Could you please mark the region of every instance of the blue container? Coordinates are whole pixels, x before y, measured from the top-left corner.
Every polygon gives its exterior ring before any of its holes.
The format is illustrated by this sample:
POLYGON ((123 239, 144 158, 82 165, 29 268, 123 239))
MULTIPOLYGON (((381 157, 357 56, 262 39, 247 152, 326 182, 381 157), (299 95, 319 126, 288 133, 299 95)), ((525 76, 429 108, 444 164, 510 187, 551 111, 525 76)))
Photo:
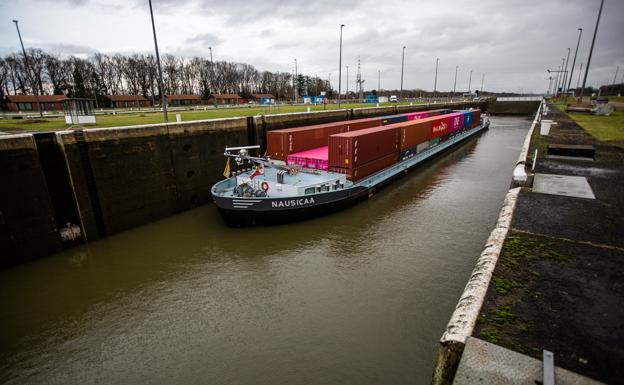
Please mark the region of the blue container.
POLYGON ((391 124, 399 123, 407 121, 407 114, 403 114, 405 115, 399 115, 385 116, 380 118, 383 126, 391 124))
POLYGON ((463 127, 461 128, 466 128, 470 127, 473 123, 474 119, 474 113, 471 111, 466 111, 468 112, 464 112, 464 116, 463 127))

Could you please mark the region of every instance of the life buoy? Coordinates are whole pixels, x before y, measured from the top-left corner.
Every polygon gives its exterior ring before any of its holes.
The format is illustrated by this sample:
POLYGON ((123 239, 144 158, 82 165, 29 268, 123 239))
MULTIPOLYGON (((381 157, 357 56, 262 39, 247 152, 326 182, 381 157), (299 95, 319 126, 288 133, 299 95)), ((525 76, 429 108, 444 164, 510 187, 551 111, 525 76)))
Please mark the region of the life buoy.
POLYGON ((266 192, 269 188, 269 184, 265 181, 264 180, 261 184, 261 189, 266 192))

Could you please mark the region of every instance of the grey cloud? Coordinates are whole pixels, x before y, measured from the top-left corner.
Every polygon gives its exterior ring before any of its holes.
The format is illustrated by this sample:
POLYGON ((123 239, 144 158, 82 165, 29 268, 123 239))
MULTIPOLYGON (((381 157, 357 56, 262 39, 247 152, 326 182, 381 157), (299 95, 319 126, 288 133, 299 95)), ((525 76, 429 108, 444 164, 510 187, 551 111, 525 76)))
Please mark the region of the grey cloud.
POLYGON ((195 45, 212 46, 216 46, 225 41, 215 34, 209 33, 202 33, 204 34, 199 34, 186 39, 185 43, 195 45))

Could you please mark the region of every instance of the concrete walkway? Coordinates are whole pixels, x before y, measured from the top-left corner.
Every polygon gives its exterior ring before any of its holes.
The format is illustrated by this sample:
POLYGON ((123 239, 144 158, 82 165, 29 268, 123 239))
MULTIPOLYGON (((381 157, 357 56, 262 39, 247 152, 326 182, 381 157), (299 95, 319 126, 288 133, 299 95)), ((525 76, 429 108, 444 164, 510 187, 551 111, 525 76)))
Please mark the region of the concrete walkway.
POLYGON ((537 148, 539 154, 535 170, 536 176, 533 188, 525 188, 519 194, 510 228, 495 270, 473 336, 525 355, 540 359, 543 349, 554 352, 556 364, 568 370, 608 383, 621 383, 624 376, 624 260, 624 150, 595 140, 563 113, 551 110, 548 118, 558 122, 549 137, 534 133, 530 154, 537 148), (555 157, 546 156, 546 145, 554 143, 595 145, 596 160, 555 157))

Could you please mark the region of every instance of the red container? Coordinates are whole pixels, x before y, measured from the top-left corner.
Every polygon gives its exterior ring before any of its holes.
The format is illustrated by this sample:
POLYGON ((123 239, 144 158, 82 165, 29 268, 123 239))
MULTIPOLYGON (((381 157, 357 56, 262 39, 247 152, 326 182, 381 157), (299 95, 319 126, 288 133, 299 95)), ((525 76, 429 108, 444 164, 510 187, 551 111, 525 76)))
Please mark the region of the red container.
POLYGON ((398 153, 399 133, 399 127, 396 125, 391 125, 337 134, 329 137, 329 167, 356 168, 369 162, 393 153, 398 153))
POLYGON ((345 173, 348 179, 352 181, 357 181, 371 175, 384 169, 398 162, 398 151, 367 163, 355 168, 349 169, 345 169, 345 173))
POLYGON ((445 135, 449 132, 448 115, 442 115, 436 117, 428 118, 431 122, 431 128, 429 138, 430 140, 436 138, 441 137, 445 135))
POLYGON ((460 130, 463 126, 464 114, 462 113, 453 113, 445 116, 448 116, 447 121, 448 119, 448 132, 451 133, 460 130))
POLYGON ((339 133, 354 131, 367 128, 380 126, 382 121, 378 118, 368 118, 346 121, 336 122, 318 125, 276 130, 267 132, 267 153, 272 159, 285 160, 288 155, 328 145, 328 136, 339 133))
POLYGON ((399 149, 402 151, 408 148, 412 147, 429 140, 432 122, 431 119, 421 119, 419 120, 412 121, 405 124, 401 124, 400 131, 400 142, 399 149))
POLYGON ((473 128, 479 125, 480 123, 481 110, 477 109, 475 110, 473 110, 473 123, 471 128, 473 128))

